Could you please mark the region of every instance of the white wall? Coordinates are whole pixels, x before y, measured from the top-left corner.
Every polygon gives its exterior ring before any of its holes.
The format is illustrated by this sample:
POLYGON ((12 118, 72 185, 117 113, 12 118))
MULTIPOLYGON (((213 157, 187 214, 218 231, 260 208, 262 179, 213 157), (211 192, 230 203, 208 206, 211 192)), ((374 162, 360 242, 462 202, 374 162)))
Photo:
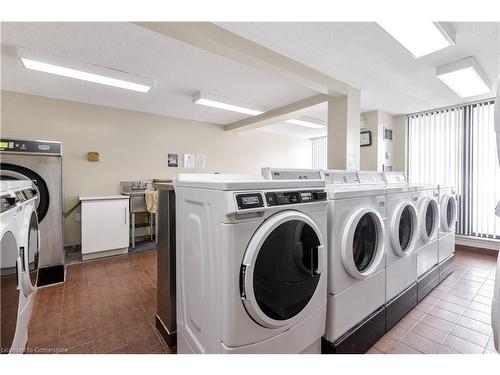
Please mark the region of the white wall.
MULTIPOLYGON (((177 173, 193 172, 250 173, 259 174, 261 167, 269 166, 294 168, 310 168, 312 164, 311 140, 306 139, 275 135, 257 130, 239 133, 226 133, 221 127, 216 125, 79 103, 2 91, 1 132, 2 137, 52 140, 61 141, 63 145, 63 166, 64 206, 66 211, 77 202, 79 195, 112 194, 119 193, 119 181, 159 178, 173 178, 177 173), (186 153, 205 154, 207 158, 207 169, 168 168, 167 163, 167 153, 186 153), (86 161, 88 151, 99 151, 101 160, 97 162, 86 161)), ((80 244, 80 225, 72 214, 65 221, 65 245, 80 244)))
POLYGON ((364 127, 372 132, 372 145, 367 147, 361 147, 361 157, 360 170, 383 171, 384 165, 393 167, 393 170, 400 170, 400 166, 405 164, 401 157, 401 146, 403 149, 403 159, 404 159, 405 137, 401 135, 401 131, 395 117, 385 112, 379 111, 373 111, 362 114, 364 127), (384 128, 392 129, 393 133, 393 141, 384 140, 384 128))
POLYGON ((407 120, 405 115, 394 118, 394 130, 393 135, 394 139, 393 162, 393 171, 406 171, 406 162, 407 154, 406 150, 407 144, 407 120))

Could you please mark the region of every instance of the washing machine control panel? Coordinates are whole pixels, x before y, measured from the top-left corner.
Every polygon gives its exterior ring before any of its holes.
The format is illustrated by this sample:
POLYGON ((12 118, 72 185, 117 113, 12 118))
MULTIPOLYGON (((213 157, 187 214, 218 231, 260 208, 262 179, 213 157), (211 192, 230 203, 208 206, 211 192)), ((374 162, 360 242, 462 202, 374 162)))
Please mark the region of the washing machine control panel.
POLYGON ((24 152, 46 154, 61 154, 61 143, 57 142, 39 141, 22 140, 6 139, 1 138, 0 143, 0 151, 17 152, 24 152))
POLYGON ((275 192, 265 192, 267 206, 285 205, 303 203, 318 201, 322 201, 326 200, 327 196, 326 192, 321 190, 312 190, 310 191, 297 191, 275 192))

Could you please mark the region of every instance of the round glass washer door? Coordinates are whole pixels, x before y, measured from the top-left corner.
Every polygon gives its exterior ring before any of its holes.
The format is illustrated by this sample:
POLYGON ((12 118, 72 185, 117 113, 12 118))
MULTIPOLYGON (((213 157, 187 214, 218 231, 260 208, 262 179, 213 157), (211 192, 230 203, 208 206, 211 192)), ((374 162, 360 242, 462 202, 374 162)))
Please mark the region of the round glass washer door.
POLYGON ((441 228, 446 232, 450 232, 453 228, 453 226, 457 219, 457 208, 456 199, 451 195, 445 195, 441 200, 441 228))
POLYGON ((314 297, 321 277, 327 276, 324 272, 326 265, 326 250, 319 230, 314 222, 307 216, 297 211, 283 211, 268 218, 257 230, 248 244, 243 260, 240 275, 240 292, 245 309, 255 322, 265 327, 272 328, 282 327, 301 320, 305 313, 306 308, 314 297))
POLYGON ((348 219, 344 227, 342 236, 341 253, 342 262, 346 271, 353 277, 359 279, 363 279, 374 273, 378 268, 383 257, 384 251, 384 239, 385 231, 383 219, 379 213, 375 209, 367 207, 356 210, 348 219))
POLYGON ((434 238, 437 234, 439 223, 439 208, 436 200, 430 197, 424 197, 421 201, 419 206, 420 220, 420 236, 423 242, 427 243, 434 238))
POLYGON ((392 214, 390 228, 390 239, 391 247, 395 254, 402 257, 409 254, 414 250, 414 246, 417 238, 418 226, 418 217, 417 210, 414 205, 409 201, 405 200, 398 203, 392 214))
POLYGON ((37 283, 38 271, 39 249, 40 239, 39 224, 36 212, 32 212, 30 220, 30 223, 28 235, 28 241, 27 264, 26 271, 28 272, 32 291, 34 291, 37 283))
POLYGON ((39 222, 42 222, 46 215, 50 204, 50 197, 48 188, 46 182, 40 175, 28 168, 17 165, 5 163, 0 163, 1 175, 1 179, 20 180, 31 180, 37 190, 38 199, 37 202, 37 213, 39 222))

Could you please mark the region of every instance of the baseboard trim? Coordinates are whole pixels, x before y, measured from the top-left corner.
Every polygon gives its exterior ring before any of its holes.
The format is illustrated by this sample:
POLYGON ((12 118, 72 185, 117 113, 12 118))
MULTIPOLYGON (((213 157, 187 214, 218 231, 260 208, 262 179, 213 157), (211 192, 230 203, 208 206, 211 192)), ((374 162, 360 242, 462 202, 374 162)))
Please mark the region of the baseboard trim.
POLYGON ((170 333, 161 320, 157 314, 155 321, 156 325, 155 323, 157 329, 161 335, 167 346, 175 346, 177 343, 177 335, 176 331, 170 333))
POLYGON ((485 255, 498 256, 499 252, 498 250, 473 246, 459 244, 455 244, 455 250, 468 252, 485 255))
POLYGON ((419 302, 438 285, 439 281, 439 268, 437 264, 433 268, 423 275, 418 278, 417 283, 417 301, 419 302))
POLYGON ((417 283, 415 282, 401 293, 386 304, 386 329, 387 331, 396 325, 398 321, 402 319, 417 303, 417 283))

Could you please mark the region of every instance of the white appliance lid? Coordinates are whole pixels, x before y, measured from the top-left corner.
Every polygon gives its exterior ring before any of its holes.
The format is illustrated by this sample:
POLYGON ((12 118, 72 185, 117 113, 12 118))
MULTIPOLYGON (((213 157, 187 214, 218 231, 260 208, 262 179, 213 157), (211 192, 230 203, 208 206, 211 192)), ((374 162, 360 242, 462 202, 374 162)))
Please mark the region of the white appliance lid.
POLYGON ((220 174, 178 174, 175 183, 176 187, 186 187, 227 191, 251 190, 274 189, 285 189, 324 188, 325 184, 324 180, 267 180, 258 175, 242 175, 220 174))
POLYGON ((324 170, 323 173, 324 178, 327 185, 355 185, 353 186, 359 185, 359 179, 357 171, 333 170, 324 170))

